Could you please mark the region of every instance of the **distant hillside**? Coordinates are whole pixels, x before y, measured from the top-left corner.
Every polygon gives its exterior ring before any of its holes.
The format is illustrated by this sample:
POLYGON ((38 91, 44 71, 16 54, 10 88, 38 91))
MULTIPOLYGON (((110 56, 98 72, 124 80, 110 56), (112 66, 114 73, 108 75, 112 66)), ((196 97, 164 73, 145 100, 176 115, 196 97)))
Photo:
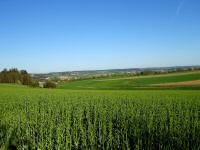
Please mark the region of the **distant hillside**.
POLYGON ((171 88, 184 89, 182 88, 200 89, 200 71, 194 71, 190 72, 174 73, 162 75, 145 75, 141 76, 123 77, 110 78, 92 79, 75 81, 67 82, 61 82, 58 86, 58 88, 65 89, 101 89, 105 90, 107 89, 112 90, 121 89, 123 90, 128 89, 149 88, 171 88))
POLYGON ((162 74, 172 72, 178 72, 190 70, 200 70, 200 66, 175 66, 173 67, 161 67, 143 68, 138 68, 120 69, 101 70, 94 70, 76 71, 57 72, 53 72, 44 74, 32 74, 33 78, 36 79, 40 80, 51 79, 71 80, 83 79, 92 78, 104 77, 115 76, 125 76, 139 74, 150 74, 155 73, 162 74))

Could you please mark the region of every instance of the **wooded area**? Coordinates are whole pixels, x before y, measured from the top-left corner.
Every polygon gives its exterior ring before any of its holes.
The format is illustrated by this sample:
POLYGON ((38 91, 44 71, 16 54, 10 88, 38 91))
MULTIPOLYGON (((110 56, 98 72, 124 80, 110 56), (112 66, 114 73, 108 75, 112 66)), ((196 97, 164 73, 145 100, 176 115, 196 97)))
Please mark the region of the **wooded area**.
POLYGON ((27 74, 29 73, 25 70, 21 70, 19 71, 18 69, 14 68, 12 69, 8 69, 10 70, 4 69, 4 70, 0 72, 0 83, 14 83, 26 85, 30 85, 32 82, 32 78, 30 74, 27 74))

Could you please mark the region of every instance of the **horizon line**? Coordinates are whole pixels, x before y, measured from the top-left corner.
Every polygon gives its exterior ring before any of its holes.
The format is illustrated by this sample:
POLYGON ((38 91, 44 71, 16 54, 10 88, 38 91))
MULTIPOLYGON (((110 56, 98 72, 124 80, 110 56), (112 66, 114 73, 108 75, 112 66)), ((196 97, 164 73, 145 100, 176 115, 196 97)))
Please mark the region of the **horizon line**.
POLYGON ((104 69, 96 69, 98 70, 92 69, 79 70, 65 71, 57 71, 53 72, 41 73, 30 73, 33 74, 47 74, 56 73, 71 72, 85 72, 100 71, 105 71, 118 70, 122 70, 137 69, 149 69, 153 68, 151 69, 165 68, 169 68, 184 67, 200 67, 200 65, 178 65, 174 66, 168 66, 158 67, 160 66, 152 67, 142 67, 128 68, 118 68, 104 69))

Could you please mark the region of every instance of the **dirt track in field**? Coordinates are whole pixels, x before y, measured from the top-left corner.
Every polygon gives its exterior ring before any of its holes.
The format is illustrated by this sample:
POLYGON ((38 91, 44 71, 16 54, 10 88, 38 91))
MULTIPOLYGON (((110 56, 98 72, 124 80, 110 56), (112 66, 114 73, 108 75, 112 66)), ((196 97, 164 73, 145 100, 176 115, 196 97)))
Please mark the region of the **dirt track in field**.
POLYGON ((190 81, 178 82, 173 82, 167 83, 155 84, 150 85, 152 86, 162 86, 166 87, 173 86, 200 86, 200 80, 192 80, 194 81, 190 81))

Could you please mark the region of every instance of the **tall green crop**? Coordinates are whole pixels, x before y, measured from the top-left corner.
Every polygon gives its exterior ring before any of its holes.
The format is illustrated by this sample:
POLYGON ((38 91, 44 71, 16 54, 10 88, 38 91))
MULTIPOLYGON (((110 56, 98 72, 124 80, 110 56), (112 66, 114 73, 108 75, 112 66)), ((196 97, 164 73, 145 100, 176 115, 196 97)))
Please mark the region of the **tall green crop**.
POLYGON ((186 149, 200 149, 200 99, 200 95, 199 91, 114 91, 76 91, 54 90, 28 89, 4 89, 0 96, 0 148, 5 149, 15 147, 18 149, 91 149, 103 149, 107 150, 114 149, 186 149))

